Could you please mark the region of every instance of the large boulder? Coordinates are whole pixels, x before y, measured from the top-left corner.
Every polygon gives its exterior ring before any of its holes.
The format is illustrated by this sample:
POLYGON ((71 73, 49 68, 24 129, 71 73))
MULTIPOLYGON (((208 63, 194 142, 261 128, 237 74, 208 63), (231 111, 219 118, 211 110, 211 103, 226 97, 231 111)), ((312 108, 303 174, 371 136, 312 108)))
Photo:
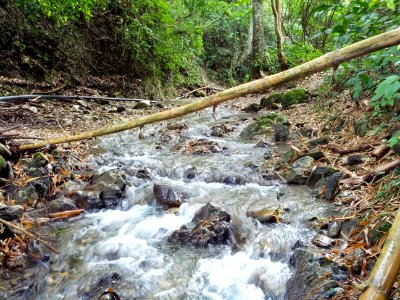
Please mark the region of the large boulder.
POLYGON ((178 230, 174 231, 168 240, 171 244, 191 245, 195 247, 206 247, 212 245, 234 245, 235 241, 234 234, 234 227, 231 221, 231 216, 225 211, 220 208, 208 203, 197 212, 192 220, 192 226, 189 227, 185 225, 178 230))
POLYGON ((312 170, 310 175, 307 180, 306 185, 311 188, 313 188, 317 187, 320 182, 323 181, 330 176, 336 172, 337 172, 337 170, 331 167, 327 166, 317 166, 312 169, 312 170))
POLYGON ((333 296, 342 290, 339 287, 339 283, 349 279, 347 268, 325 258, 304 249, 296 249, 290 259, 291 266, 295 268, 295 271, 287 283, 286 290, 285 299, 291 300, 306 299, 327 299, 333 296))
POLYGON ((267 97, 263 97, 260 102, 259 108, 262 109, 266 108, 269 109, 277 107, 274 105, 279 104, 283 107, 288 107, 292 105, 302 103, 308 100, 310 96, 309 92, 307 90, 299 88, 300 89, 294 89, 289 91, 285 93, 274 93, 270 95, 267 97))
POLYGON ((153 192, 156 199, 159 204, 163 206, 167 209, 174 207, 179 207, 188 197, 186 193, 177 190, 169 186, 157 184, 154 184, 153 188, 153 192))

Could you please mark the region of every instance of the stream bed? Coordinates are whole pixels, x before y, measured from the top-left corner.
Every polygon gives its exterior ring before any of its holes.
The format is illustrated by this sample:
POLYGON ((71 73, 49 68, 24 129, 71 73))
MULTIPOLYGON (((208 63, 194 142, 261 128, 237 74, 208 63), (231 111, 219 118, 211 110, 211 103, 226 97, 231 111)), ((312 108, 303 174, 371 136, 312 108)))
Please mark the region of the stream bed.
POLYGON ((42 279, 36 299, 98 299, 106 286, 112 286, 121 299, 285 299, 286 284, 292 273, 289 263, 293 245, 299 240, 308 246, 315 232, 308 228, 306 220, 327 211, 329 205, 313 198, 309 190, 303 186, 288 186, 260 171, 265 155, 278 150, 268 139, 262 143, 242 137, 240 133, 251 120, 251 115, 236 112, 227 108, 218 108, 214 120, 212 111, 208 109, 179 120, 162 123, 98 139, 92 159, 101 172, 114 169, 144 169, 150 179, 143 179, 128 175, 128 185, 125 196, 117 208, 89 212, 71 220, 53 223, 59 237, 55 245, 62 253, 51 257, 46 277, 42 279), (234 223, 237 238, 234 245, 212 245, 204 247, 196 247, 168 242, 168 238, 183 225, 189 225, 198 210, 209 202, 227 212, 234 223), (166 210, 155 202, 153 190, 154 184, 163 185, 182 191, 187 195, 187 199, 179 208, 166 210), (248 215, 248 211, 259 207, 280 210, 283 214, 282 223, 264 224, 248 215), (213 153, 190 153, 189 142, 204 139, 213 143, 213 153), (215 126, 225 125, 232 129, 221 137, 211 136, 215 126))

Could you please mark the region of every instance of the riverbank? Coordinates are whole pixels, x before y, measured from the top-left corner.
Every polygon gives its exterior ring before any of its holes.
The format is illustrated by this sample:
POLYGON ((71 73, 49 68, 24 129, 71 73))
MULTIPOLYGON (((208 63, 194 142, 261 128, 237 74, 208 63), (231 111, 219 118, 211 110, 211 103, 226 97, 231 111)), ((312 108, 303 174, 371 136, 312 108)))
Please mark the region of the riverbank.
MULTIPOLYGON (((274 120, 273 131, 258 132, 250 131, 252 137, 273 134, 279 145, 287 145, 265 156, 263 174, 275 179, 298 185, 307 184, 315 193, 316 197, 335 205, 336 211, 332 217, 320 218, 316 213, 307 225, 320 233, 313 238, 314 247, 309 251, 300 245, 293 256, 291 264, 296 270, 289 281, 287 297, 292 300, 315 295, 356 299, 379 251, 398 205, 396 198, 397 187, 391 187, 389 183, 398 180, 398 174, 386 176, 372 184, 364 185, 359 179, 387 161, 393 161, 395 154, 389 152, 378 160, 372 157, 374 150, 381 145, 380 139, 390 133, 391 127, 373 137, 360 137, 360 130, 370 130, 365 122, 356 122, 369 112, 355 105, 345 93, 328 90, 320 90, 319 86, 323 83, 323 77, 319 74, 297 84, 308 91, 303 103, 282 107, 277 103, 271 104, 272 112, 259 106, 261 98, 267 99, 269 95, 260 95, 231 102, 225 105, 238 111, 244 109, 255 112, 250 116, 257 121, 261 115, 275 114, 279 108, 279 118, 274 120), (308 282, 302 281, 308 271, 319 275, 308 282), (280 123, 280 115, 286 116, 282 126, 274 126, 280 123), (387 186, 389 194, 378 194, 387 186), (313 286, 320 286, 321 290, 313 290, 313 286)), ((48 212, 82 209, 100 209, 116 207, 125 195, 126 181, 124 173, 112 172, 93 175, 91 164, 86 160, 88 153, 94 153, 87 141, 69 145, 63 145, 20 157, 16 152, 6 159, 11 162, 12 177, 10 173, 10 165, 6 166, 8 181, 3 182, 3 208, 7 215, 2 215, 8 221, 19 221, 24 228, 50 241, 57 241, 57 233, 47 231, 48 227, 38 226, 50 222, 48 212)), ((90 102, 79 100, 64 102, 38 100, 1 105, 2 128, 18 125, 22 126, 6 132, 15 135, 4 139, 7 143, 15 144, 21 136, 48 138, 64 133, 71 134, 109 124, 118 123, 137 116, 163 110, 164 103, 151 105, 144 100, 138 108, 136 103, 90 102)), ((40 255, 37 246, 29 246, 30 241, 20 232, 16 236, 8 231, 8 236, 2 236, 2 265, 12 273, 21 268, 44 261, 49 254, 42 244, 40 255)), ((205 154, 214 153, 218 146, 211 143, 188 143, 184 151, 190 154, 198 152, 205 154)), ((237 125, 228 124, 212 129, 215 136, 223 136, 236 129, 237 125)), ((75 87, 65 93, 96 94, 103 91, 85 87, 75 87)), ((24 281, 22 292, 34 292, 35 287, 24 281)), ((138 169, 134 176, 139 179, 148 176, 146 170, 138 169)), ((185 130, 171 122, 168 130, 185 130)), ((2 92, 11 90, 16 87, 2 85, 2 92)), ((215 180, 230 180, 228 184, 241 184, 226 177, 215 180)), ((165 135, 165 141, 174 140, 174 136, 165 135)), ((271 217, 281 218, 276 213, 268 212, 271 217)), ((29 92, 20 88, 19 92, 29 92)), ((21 288, 18 283, 14 289, 21 288)))

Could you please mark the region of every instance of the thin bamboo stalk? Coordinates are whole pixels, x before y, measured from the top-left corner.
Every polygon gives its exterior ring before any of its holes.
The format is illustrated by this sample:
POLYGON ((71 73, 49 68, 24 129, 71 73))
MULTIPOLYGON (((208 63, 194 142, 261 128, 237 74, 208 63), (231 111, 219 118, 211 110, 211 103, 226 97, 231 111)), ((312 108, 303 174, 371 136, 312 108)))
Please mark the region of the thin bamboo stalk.
POLYGON ((398 28, 353 44, 343 48, 324 55, 311 61, 285 71, 257 80, 228 89, 221 92, 201 99, 192 103, 148 116, 132 120, 125 123, 115 125, 81 133, 76 135, 59 137, 41 142, 30 144, 20 145, 19 150, 29 150, 41 148, 48 145, 77 141, 114 133, 135 128, 152 123, 171 119, 202 110, 208 107, 214 107, 229 100, 243 96, 267 90, 290 81, 316 73, 331 67, 337 66, 343 62, 395 45, 400 44, 400 28, 398 28))
POLYGON ((379 258, 368 280, 369 288, 361 295, 360 300, 383 300, 388 299, 391 289, 397 277, 400 270, 400 209, 399 209, 380 254, 379 258))

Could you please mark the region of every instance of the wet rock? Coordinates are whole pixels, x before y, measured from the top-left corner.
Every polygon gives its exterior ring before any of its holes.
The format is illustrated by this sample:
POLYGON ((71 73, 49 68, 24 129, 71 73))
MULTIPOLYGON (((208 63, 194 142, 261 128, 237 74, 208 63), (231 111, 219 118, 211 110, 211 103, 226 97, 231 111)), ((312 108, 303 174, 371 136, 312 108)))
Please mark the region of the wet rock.
POLYGON ((209 203, 208 203, 198 211, 192 220, 194 227, 190 228, 185 225, 178 230, 174 231, 168 240, 170 243, 175 244, 191 245, 197 247, 206 247, 212 245, 234 245, 234 230, 230 215, 225 211, 209 203))
POLYGON ((311 169, 314 163, 314 159, 311 157, 306 156, 297 160, 292 164, 292 168, 286 172, 285 172, 283 176, 289 182, 287 183, 301 184, 305 184, 309 175, 311 171, 311 169))
POLYGON ((330 200, 330 201, 334 200, 334 199, 338 192, 339 187, 339 183, 343 175, 344 174, 340 172, 336 172, 327 178, 327 181, 325 186, 325 190, 323 194, 323 199, 330 200))
POLYGON ((313 237, 312 242, 314 244, 319 247, 324 248, 330 248, 333 244, 335 240, 326 236, 321 234, 317 234, 317 235, 313 237))
POLYGON ((19 205, 6 206, 2 206, 0 203, 0 218, 5 219, 3 220, 9 221, 18 220, 22 215, 24 211, 24 210, 23 206, 19 205))
POLYGON ((14 201, 15 199, 18 204, 27 204, 31 206, 35 205, 38 201, 39 200, 39 196, 35 188, 31 185, 24 187, 15 193, 14 197, 14 201))
POLYGON ((351 238, 355 240, 354 234, 361 234, 362 230, 363 227, 360 224, 360 220, 356 219, 350 219, 352 220, 347 220, 341 223, 341 234, 347 239, 351 238))
POLYGON ((291 247, 291 250, 295 250, 301 248, 307 248, 307 247, 301 240, 297 240, 295 244, 291 247))
POLYGON ((323 136, 323 137, 312 139, 308 141, 307 140, 307 145, 312 148, 320 145, 324 145, 329 143, 330 139, 328 136, 323 136))
POLYGON ((87 283, 82 287, 80 289, 78 293, 79 297, 83 299, 99 299, 99 298, 107 288, 111 287, 117 283, 121 278, 119 274, 115 272, 112 273, 104 276, 93 283, 87 283))
POLYGON ((317 166, 312 169, 312 170, 310 175, 307 180, 306 185, 311 188, 315 188, 320 181, 325 179, 334 174, 337 170, 331 167, 327 166, 317 166))
POLYGON ((134 109, 146 109, 150 107, 151 103, 149 100, 145 100, 138 102, 134 107, 134 109))
POLYGON ((174 207, 178 207, 188 198, 187 194, 184 193, 173 188, 169 186, 164 185, 154 184, 153 188, 153 192, 156 199, 158 203, 168 209, 174 207))
POLYGON ((274 135, 275 141, 278 142, 286 142, 289 138, 289 128, 288 126, 283 124, 278 123, 273 125, 274 135))
POLYGON ((277 223, 280 221, 277 215, 276 206, 271 205, 271 204, 266 201, 265 201, 261 199, 250 202, 246 212, 246 216, 249 217, 256 219, 261 223, 265 224, 272 223, 277 223))
POLYGON ((339 282, 346 280, 348 277, 346 270, 336 263, 325 259, 305 249, 296 249, 289 261, 294 268, 295 266, 295 271, 287 283, 286 290, 285 299, 291 300, 306 299, 324 299, 323 295, 329 291, 330 293, 339 286, 339 282))
POLYGON ((12 158, 12 154, 10 150, 9 151, 8 147, 0 143, 0 156, 1 156, 6 160, 10 160, 12 158))
POLYGON ((57 199, 56 199, 49 202, 48 210, 50 213, 59 212, 70 210, 74 210, 78 208, 76 206, 70 199, 64 198, 66 197, 62 197, 57 199))
POLYGON ((240 175, 228 175, 223 177, 222 182, 223 183, 225 184, 234 186, 235 185, 244 185, 249 182, 248 181, 244 176, 240 175))
POLYGON ((357 248, 355 247, 351 249, 351 253, 346 256, 345 259, 346 263, 351 266, 352 272, 355 274, 360 274, 362 270, 363 262, 366 258, 365 251, 361 248, 357 248))
POLYGON ((211 128, 212 129, 211 136, 218 137, 222 137, 226 135, 228 133, 233 131, 234 129, 234 128, 225 124, 219 124, 221 125, 217 125, 211 128))
POLYGON ((191 141, 185 144, 185 145, 182 149, 184 153, 188 154, 201 155, 215 153, 219 153, 226 149, 218 145, 218 143, 204 139, 198 139, 200 140, 191 141))
POLYGON ((328 237, 333 238, 334 238, 338 237, 340 230, 340 224, 338 222, 334 221, 334 222, 329 223, 327 233, 328 237))
POLYGON ((171 123, 167 124, 167 129, 170 130, 175 130, 180 131, 185 130, 189 127, 186 124, 182 123, 171 123))
POLYGON ((351 155, 345 158, 344 163, 346 165, 357 165, 362 163, 366 161, 367 159, 364 155, 356 154, 352 155, 351 155))
POLYGON ((101 186, 116 185, 120 190, 124 190, 127 184, 127 179, 126 175, 122 170, 115 169, 107 171, 106 171, 100 174, 97 174, 93 175, 92 180, 91 178, 92 184, 101 186))

